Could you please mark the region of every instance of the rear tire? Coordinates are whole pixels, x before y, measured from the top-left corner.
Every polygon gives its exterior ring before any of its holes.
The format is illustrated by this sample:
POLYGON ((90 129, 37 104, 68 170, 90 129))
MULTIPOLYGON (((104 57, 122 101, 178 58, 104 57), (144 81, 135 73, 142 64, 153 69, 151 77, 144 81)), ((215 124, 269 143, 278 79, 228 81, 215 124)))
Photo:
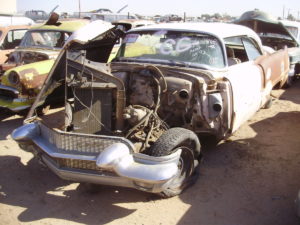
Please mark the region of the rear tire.
POLYGON ((199 140, 196 134, 189 130, 182 128, 171 128, 164 133, 153 145, 149 150, 149 155, 154 156, 164 156, 169 155, 178 150, 181 149, 181 153, 178 165, 178 172, 169 185, 163 192, 159 193, 160 196, 167 198, 175 196, 179 194, 186 188, 191 185, 195 183, 197 176, 195 169, 198 164, 198 158, 200 155, 200 148, 201 148, 199 140))

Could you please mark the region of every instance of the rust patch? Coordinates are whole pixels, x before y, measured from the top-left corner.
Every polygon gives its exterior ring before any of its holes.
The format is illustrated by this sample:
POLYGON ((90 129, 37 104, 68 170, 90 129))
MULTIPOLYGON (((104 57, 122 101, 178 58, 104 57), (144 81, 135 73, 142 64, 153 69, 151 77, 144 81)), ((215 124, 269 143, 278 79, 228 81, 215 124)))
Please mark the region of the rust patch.
POLYGON ((44 82, 48 74, 49 73, 43 74, 39 74, 37 70, 32 68, 28 69, 26 69, 22 71, 19 72, 20 76, 20 79, 25 89, 39 89, 44 82))

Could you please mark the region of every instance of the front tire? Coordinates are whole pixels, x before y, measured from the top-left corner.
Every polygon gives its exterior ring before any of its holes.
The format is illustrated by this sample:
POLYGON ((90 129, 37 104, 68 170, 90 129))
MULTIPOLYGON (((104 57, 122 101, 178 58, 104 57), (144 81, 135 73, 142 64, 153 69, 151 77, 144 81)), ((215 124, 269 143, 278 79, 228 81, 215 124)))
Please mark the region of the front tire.
POLYGON ((180 149, 182 150, 180 157, 178 165, 178 172, 166 189, 162 192, 158 194, 166 198, 172 197, 178 195, 186 188, 196 182, 197 175, 194 171, 198 164, 198 158, 200 155, 200 150, 201 148, 199 140, 196 134, 189 130, 182 128, 171 128, 164 133, 153 145, 149 150, 149 155, 154 156, 165 156, 173 153, 180 149))

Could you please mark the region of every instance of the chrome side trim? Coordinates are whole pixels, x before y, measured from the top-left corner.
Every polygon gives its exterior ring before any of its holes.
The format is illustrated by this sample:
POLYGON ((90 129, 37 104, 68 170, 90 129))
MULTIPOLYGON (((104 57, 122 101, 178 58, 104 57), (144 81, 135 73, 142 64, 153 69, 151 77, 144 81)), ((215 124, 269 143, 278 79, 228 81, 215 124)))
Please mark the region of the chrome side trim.
POLYGON ((15 88, 3 85, 0 84, 0 89, 1 89, 13 92, 15 95, 19 95, 19 91, 15 88))

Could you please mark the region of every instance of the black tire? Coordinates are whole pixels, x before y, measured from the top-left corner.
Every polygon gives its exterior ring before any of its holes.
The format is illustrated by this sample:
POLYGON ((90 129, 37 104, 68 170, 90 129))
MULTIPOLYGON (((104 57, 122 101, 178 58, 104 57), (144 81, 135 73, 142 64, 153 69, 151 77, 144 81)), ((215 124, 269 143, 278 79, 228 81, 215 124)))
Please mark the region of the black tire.
POLYGON ((201 147, 199 140, 196 134, 189 130, 182 128, 171 128, 164 133, 153 145, 149 150, 149 155, 154 156, 165 156, 170 154, 176 151, 180 148, 182 150, 178 166, 179 168, 178 172, 176 176, 165 190, 158 194, 163 197, 167 198, 175 196, 179 194, 186 188, 191 185, 195 183, 197 176, 195 169, 198 164, 198 159, 200 155, 200 151, 201 147))

